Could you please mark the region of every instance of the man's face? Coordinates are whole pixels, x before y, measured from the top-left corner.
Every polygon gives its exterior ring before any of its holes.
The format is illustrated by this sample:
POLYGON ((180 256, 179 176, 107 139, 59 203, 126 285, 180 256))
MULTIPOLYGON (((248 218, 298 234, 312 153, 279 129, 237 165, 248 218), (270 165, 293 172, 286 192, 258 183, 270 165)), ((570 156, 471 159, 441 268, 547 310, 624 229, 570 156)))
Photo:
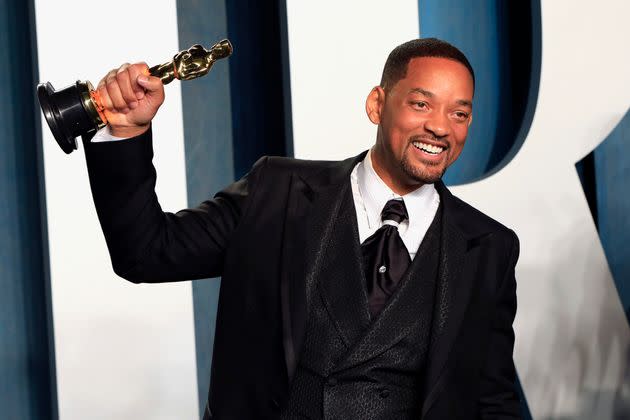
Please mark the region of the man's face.
POLYGON ((375 87, 368 97, 366 108, 370 120, 379 126, 376 144, 373 155, 373 164, 380 177, 397 193, 407 193, 424 184, 436 182, 461 153, 472 117, 473 81, 468 69, 460 63, 451 59, 432 57, 422 57, 410 60, 405 77, 385 91, 380 87, 375 87))

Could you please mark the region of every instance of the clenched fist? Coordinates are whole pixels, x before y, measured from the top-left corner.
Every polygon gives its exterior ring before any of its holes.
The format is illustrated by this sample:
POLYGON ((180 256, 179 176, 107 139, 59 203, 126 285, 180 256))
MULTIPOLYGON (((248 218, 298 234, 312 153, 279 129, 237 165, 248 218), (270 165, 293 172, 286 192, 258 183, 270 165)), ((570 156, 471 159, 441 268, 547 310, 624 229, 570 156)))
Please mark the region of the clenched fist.
POLYGON ((150 76, 148 67, 145 63, 125 64, 116 69, 112 70, 98 83, 96 90, 98 95, 113 136, 124 138, 134 137, 141 134, 147 130, 153 117, 164 100, 164 90, 162 82, 158 77, 150 76))

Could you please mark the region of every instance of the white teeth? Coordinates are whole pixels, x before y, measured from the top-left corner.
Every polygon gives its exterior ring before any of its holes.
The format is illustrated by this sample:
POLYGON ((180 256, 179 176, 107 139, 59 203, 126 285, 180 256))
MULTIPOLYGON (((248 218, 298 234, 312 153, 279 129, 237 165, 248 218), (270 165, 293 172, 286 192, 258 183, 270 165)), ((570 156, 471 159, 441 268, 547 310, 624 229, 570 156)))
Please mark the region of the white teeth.
POLYGON ((415 147, 431 154, 437 154, 441 153, 444 149, 444 148, 439 146, 435 146, 421 142, 412 142, 415 147))

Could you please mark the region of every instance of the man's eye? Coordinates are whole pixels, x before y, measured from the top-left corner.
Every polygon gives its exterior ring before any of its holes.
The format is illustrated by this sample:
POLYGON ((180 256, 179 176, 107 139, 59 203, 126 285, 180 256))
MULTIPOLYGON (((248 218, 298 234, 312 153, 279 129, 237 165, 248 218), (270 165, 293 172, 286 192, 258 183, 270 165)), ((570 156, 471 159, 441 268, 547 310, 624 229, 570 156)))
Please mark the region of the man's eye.
POLYGON ((419 109, 426 109, 428 106, 426 102, 420 101, 414 101, 416 102, 412 102, 412 106, 419 109))
POLYGON ((463 121, 467 119, 468 119, 469 114, 465 112, 459 111, 457 112, 454 113, 454 114, 457 120, 463 121))

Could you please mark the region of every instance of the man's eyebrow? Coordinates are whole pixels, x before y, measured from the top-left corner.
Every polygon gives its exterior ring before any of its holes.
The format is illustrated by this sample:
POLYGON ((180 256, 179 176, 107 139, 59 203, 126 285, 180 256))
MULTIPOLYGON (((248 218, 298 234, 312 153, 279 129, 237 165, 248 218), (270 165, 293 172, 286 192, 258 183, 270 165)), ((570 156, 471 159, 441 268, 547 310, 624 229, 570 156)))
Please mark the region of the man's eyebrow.
MULTIPOLYGON (((418 93, 429 98, 433 98, 435 96, 434 93, 419 87, 415 87, 417 88, 413 88, 408 92, 413 93, 418 93)), ((455 102, 459 105, 468 107, 472 108, 472 101, 463 99, 459 99, 455 102)))
POLYGON ((435 95, 431 92, 426 90, 419 87, 417 87, 410 90, 410 93, 419 93, 427 97, 431 98, 435 95))
POLYGON ((460 99, 455 102, 460 105, 465 106, 472 108, 472 102, 468 100, 467 100, 460 99))

